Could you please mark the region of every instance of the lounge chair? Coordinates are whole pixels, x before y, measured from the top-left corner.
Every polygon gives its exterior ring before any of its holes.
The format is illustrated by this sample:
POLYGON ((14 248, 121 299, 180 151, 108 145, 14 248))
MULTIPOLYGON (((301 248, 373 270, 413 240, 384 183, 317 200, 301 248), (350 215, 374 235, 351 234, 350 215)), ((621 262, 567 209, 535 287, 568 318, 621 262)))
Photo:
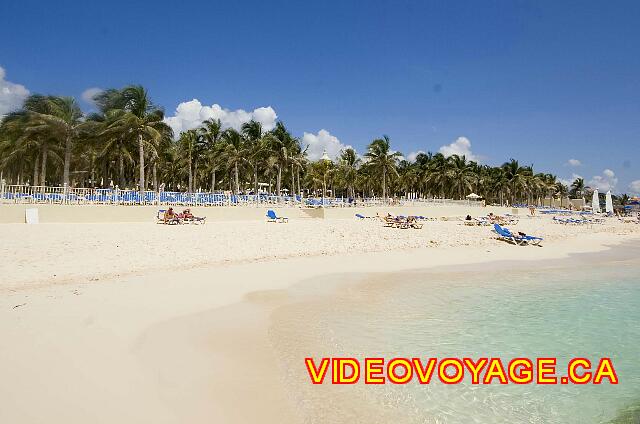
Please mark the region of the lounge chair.
POLYGON ((164 215, 166 211, 167 210, 158 210, 156 218, 158 224, 164 224, 164 215))
POLYGON ((205 224, 206 222, 206 217, 199 217, 195 216, 189 217, 185 217, 184 214, 178 214, 178 218, 182 220, 183 223, 189 223, 198 225, 199 224, 205 224))
POLYGON ((387 227, 395 227, 397 223, 397 219, 394 217, 388 216, 384 216, 386 217, 381 218, 384 223, 384 226, 387 227))
POLYGON ((288 218, 286 217, 278 217, 275 212, 276 211, 270 210, 268 210, 266 215, 267 217, 267 222, 277 222, 284 223, 288 222, 288 218))
POLYGON ((423 224, 415 221, 411 221, 413 222, 408 222, 408 224, 411 228, 416 229, 421 229, 423 228, 423 224))
POLYGON ((385 227, 398 228, 404 228, 402 229, 408 228, 408 224, 407 224, 406 220, 399 218, 401 217, 386 216, 383 218, 384 225, 385 227))
POLYGON ((511 242, 517 245, 526 245, 524 244, 538 245, 543 240, 542 238, 528 235, 513 234, 508 228, 502 227, 498 224, 494 224, 494 231, 498 234, 499 238, 506 241, 511 242))

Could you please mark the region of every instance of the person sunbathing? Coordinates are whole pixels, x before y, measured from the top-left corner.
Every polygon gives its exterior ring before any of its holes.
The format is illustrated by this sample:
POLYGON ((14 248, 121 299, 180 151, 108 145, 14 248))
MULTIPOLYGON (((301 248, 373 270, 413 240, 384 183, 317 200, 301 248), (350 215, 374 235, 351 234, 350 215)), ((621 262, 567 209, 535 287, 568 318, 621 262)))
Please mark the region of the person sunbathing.
POLYGON ((187 222, 198 223, 202 224, 205 223, 206 217, 198 217, 193 215, 189 207, 183 211, 183 213, 179 215, 179 218, 182 219, 187 222))
POLYGON ((179 218, 177 214, 174 211, 172 207, 170 207, 164 214, 164 223, 167 224, 171 223, 176 221, 179 222, 179 218))

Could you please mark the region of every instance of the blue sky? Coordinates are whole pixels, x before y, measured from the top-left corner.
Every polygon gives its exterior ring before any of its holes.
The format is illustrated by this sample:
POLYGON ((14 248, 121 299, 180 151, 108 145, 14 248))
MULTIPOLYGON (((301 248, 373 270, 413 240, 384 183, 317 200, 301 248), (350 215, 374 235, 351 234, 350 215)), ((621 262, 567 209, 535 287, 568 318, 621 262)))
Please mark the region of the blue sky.
MULTIPOLYGON (((640 192, 640 25, 640 1, 503 1, 448 1, 204 2, 33 2, 3 2, 0 7, 0 113, 19 101, 24 92, 72 95, 80 99, 85 90, 139 83, 148 88, 153 99, 172 117, 180 103, 187 102, 172 122, 175 128, 188 128, 204 116, 220 116, 233 125, 249 117, 260 117, 268 127, 275 114, 317 154, 324 148, 332 152, 347 144, 362 152, 370 140, 388 133, 395 148, 407 155, 421 150, 468 153, 485 163, 498 164, 513 157, 542 171, 552 172, 568 180, 576 173, 602 189, 611 187, 617 192, 640 192)), ((92 106, 81 100, 87 111, 92 106)))

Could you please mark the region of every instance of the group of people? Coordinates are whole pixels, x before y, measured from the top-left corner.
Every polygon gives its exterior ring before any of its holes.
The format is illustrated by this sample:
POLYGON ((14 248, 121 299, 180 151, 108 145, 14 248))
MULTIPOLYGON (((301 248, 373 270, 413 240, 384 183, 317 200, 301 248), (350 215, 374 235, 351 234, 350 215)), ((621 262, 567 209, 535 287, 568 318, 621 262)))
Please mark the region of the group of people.
POLYGON ((512 224, 517 224, 518 220, 513 217, 507 217, 490 213, 486 217, 472 218, 471 215, 467 215, 464 221, 466 225, 489 225, 496 224, 503 225, 512 224))
POLYGON ((382 217, 378 214, 376 214, 376 217, 386 224, 384 225, 388 227, 407 229, 408 228, 421 229, 424 224, 417 222, 424 217, 410 216, 394 216, 388 213, 386 216, 382 217))
POLYGON ((207 217, 197 217, 193 215, 190 208, 184 209, 182 213, 176 213, 171 206, 168 210, 164 211, 163 220, 163 224, 181 224, 186 222, 203 223, 207 217))

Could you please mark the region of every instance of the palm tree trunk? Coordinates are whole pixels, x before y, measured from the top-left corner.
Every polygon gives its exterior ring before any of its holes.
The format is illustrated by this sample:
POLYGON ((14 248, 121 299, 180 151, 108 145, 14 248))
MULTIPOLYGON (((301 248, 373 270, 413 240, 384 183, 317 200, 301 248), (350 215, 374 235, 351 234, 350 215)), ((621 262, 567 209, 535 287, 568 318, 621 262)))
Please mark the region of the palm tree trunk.
POLYGON ((121 152, 118 158, 118 165, 119 171, 118 169, 119 177, 119 188, 125 188, 126 183, 125 178, 125 172, 124 159, 122 155, 122 153, 121 152))
POLYGON ((292 195, 292 197, 295 193, 295 178, 294 169, 294 165, 292 162, 291 169, 291 186, 290 195, 292 195))
POLYGON ((191 194, 193 191, 193 178, 192 159, 191 152, 189 152, 188 161, 188 190, 191 194))
POLYGON ((239 189, 239 179, 238 166, 237 161, 234 166, 234 171, 235 189, 235 194, 239 194, 240 190, 239 189))
POLYGON ((70 135, 67 135, 65 142, 64 164, 63 175, 63 185, 69 186, 70 167, 71 153, 72 144, 70 135))
POLYGON ((142 200, 144 196, 144 192, 146 187, 145 184, 144 161, 144 151, 143 136, 141 132, 138 137, 139 149, 139 189, 140 195, 142 200))
POLYGON ((297 194, 301 196, 302 195, 301 191, 300 178, 300 169, 298 168, 296 169, 297 179, 297 194))
POLYGON ((383 168, 383 179, 382 183, 383 193, 383 200, 386 204, 386 168, 383 168))
MULTIPOLYGON (((151 167, 147 166, 147 168, 145 172, 145 181, 147 182, 152 180, 152 165, 151 167)), ((153 159, 151 159, 152 162, 150 163, 153 163, 153 159)))
POLYGON ((42 149, 42 159, 41 163, 40 180, 40 185, 44 186, 46 183, 46 172, 47 168, 48 152, 48 146, 44 145, 42 149))
POLYGON ((194 192, 197 187, 198 187, 197 179, 198 171, 197 173, 198 167, 198 160, 197 156, 194 162, 193 175, 193 186, 194 192))
POLYGON ((253 165, 254 181, 254 195, 258 196, 258 168, 257 163, 253 165))
POLYGON ((34 161, 33 178, 33 185, 37 185, 38 183, 38 171, 40 158, 40 154, 36 154, 34 161))
POLYGON ((157 163, 155 160, 153 163, 153 173, 152 171, 153 179, 153 186, 154 190, 158 191, 158 187, 157 168, 157 163))
POLYGON ((216 172, 215 170, 216 169, 212 170, 211 179, 211 191, 213 192, 215 191, 216 179, 216 172))
MULTIPOLYGON (((324 176, 323 179, 323 192, 322 194, 323 200, 326 196, 326 190, 327 192, 326 183, 326 176, 324 176)), ((323 203, 324 205, 324 202, 323 203)))
POLYGON ((281 193, 281 185, 282 171, 282 167, 280 163, 278 166, 278 170, 276 186, 276 192, 279 197, 281 193))

